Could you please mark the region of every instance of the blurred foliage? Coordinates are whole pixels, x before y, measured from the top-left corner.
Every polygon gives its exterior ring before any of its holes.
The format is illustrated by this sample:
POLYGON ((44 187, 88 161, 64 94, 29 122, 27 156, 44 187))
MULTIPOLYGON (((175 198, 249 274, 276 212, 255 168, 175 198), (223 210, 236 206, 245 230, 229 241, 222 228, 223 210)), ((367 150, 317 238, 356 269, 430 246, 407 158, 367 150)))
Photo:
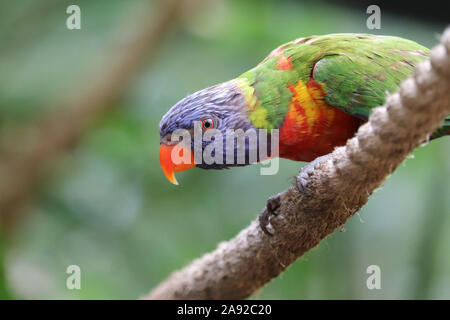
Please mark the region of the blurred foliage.
MULTIPOLYGON (((198 10, 185 10, 181 22, 165 44, 157 59, 145 67, 115 109, 87 132, 81 144, 57 161, 41 183, 36 198, 7 242, 0 243, 0 261, 5 265, 5 273, 0 266, 0 294, 2 298, 133 299, 146 293, 169 274, 205 252, 213 250, 218 242, 231 238, 257 215, 264 205, 265 199, 289 186, 300 164, 282 159, 279 175, 260 177, 258 166, 222 171, 191 170, 177 175, 181 185, 176 187, 167 182, 160 171, 158 157, 159 137, 157 127, 160 119, 170 106, 189 93, 232 78, 254 66, 279 44, 307 35, 346 32, 359 32, 395 35, 409 38, 429 47, 433 46, 444 26, 382 11, 382 30, 366 30, 366 12, 319 1, 298 2, 209 0, 198 10), (66 290, 66 267, 72 264, 80 265, 82 274, 82 290, 66 290)), ((450 173, 450 139, 444 138, 419 148, 387 181, 357 216, 347 223, 345 232, 336 232, 253 297, 259 298, 296 299, 450 298, 450 257, 447 245, 450 241, 450 190, 447 178, 450 173), (366 267, 372 264, 380 265, 382 272, 382 290, 368 290, 366 286, 366 267)), ((127 42, 117 42, 118 35, 125 39, 135 20, 130 18, 142 6, 142 0, 76 1, 82 12, 82 30, 69 32, 65 27, 66 9, 73 1, 59 0, 1 0, 0 8, 0 134, 6 134, 12 128, 25 125, 50 109, 54 100, 62 99, 92 77, 92 71, 117 50, 126 50, 127 42)))

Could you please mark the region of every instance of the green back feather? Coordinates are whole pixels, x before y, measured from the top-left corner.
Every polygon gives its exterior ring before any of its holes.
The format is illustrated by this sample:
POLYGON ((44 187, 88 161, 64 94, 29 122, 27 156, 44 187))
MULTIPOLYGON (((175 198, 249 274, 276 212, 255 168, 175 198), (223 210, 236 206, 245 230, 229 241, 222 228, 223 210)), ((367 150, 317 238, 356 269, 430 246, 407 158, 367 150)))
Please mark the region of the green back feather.
POLYGON ((401 81, 412 74, 415 66, 429 57, 428 49, 412 41, 396 37, 361 34, 332 34, 323 36, 314 36, 293 41, 286 44, 277 49, 259 65, 239 77, 247 80, 248 85, 253 87, 257 102, 252 111, 258 115, 258 125, 268 128, 279 128, 287 112, 292 94, 287 86, 294 85, 300 80, 307 84, 311 76, 317 81, 325 85, 327 103, 345 112, 362 118, 367 119, 373 107, 384 104, 387 92, 392 92, 396 91, 401 81), (292 63, 292 68, 288 70, 278 70, 279 66, 278 60, 280 53, 292 63), (265 121, 261 121, 260 115, 266 116, 265 121))
MULTIPOLYGON (((401 81, 411 75, 416 65, 428 58, 429 54, 428 49, 414 42, 396 37, 361 35, 355 35, 340 41, 342 46, 333 48, 336 54, 328 55, 317 62, 313 75, 314 79, 325 84, 326 98, 327 103, 355 116, 367 119, 372 108, 384 104, 387 92, 393 93, 397 90, 401 81)), ((324 38, 322 42, 328 42, 324 38)))

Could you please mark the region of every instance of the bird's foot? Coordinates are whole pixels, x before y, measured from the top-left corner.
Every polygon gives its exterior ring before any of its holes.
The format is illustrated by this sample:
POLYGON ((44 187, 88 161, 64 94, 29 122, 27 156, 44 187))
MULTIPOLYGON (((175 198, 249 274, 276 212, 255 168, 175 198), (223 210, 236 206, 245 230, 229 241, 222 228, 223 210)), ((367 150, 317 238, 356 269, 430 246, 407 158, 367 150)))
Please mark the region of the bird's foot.
POLYGON ((318 168, 320 164, 330 158, 331 154, 327 154, 327 155, 322 156, 315 159, 314 160, 303 167, 301 169, 297 177, 296 184, 299 191, 303 196, 305 196, 309 197, 310 195, 308 191, 308 184, 310 180, 310 178, 314 171, 318 168))
MULTIPOLYGON (((270 217, 279 215, 279 210, 281 203, 281 193, 268 198, 266 206, 259 215, 259 221, 260 227, 265 234, 271 236, 274 234, 268 230, 267 227, 270 223, 270 217)), ((309 179, 312 174, 316 168, 318 168, 320 164, 328 159, 332 155, 330 154, 317 158, 305 166, 301 169, 296 182, 297 187, 300 193, 305 196, 310 196, 307 190, 309 179)))
POLYGON ((275 216, 279 214, 279 212, 278 212, 281 202, 281 194, 276 194, 278 195, 271 196, 267 201, 266 207, 263 209, 259 216, 259 221, 260 227, 264 233, 270 236, 274 234, 269 231, 268 232, 267 226, 269 225, 271 216, 275 216))

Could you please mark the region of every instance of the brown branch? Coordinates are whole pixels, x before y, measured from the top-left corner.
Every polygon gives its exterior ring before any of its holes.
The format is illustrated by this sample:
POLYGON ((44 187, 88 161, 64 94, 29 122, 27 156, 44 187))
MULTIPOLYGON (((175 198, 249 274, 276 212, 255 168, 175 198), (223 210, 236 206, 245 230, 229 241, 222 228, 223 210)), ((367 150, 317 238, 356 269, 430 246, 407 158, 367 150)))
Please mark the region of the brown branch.
POLYGON ((0 171, 0 216, 5 224, 28 198, 50 160, 74 145, 93 121, 113 107, 116 100, 122 95, 131 79, 136 75, 141 65, 151 59, 157 51, 163 39, 176 20, 180 5, 179 0, 161 1, 161 6, 152 17, 145 16, 139 26, 138 33, 128 47, 118 50, 118 56, 105 64, 102 68, 98 78, 86 77, 90 81, 85 81, 86 88, 77 88, 71 99, 51 109, 56 110, 14 137, 9 137, 10 142, 7 146, 3 146, 0 171))
POLYGON ((371 194, 402 161, 438 127, 450 112, 450 27, 442 38, 442 43, 433 49, 430 61, 425 62, 417 67, 414 76, 404 81, 397 93, 389 96, 385 106, 375 109, 368 122, 359 129, 355 137, 349 140, 345 146, 336 149, 327 160, 320 162, 309 177, 306 189, 308 196, 292 187, 282 192, 280 214, 270 220, 275 235, 271 237, 261 232, 257 219, 230 241, 219 244, 216 250, 203 256, 181 270, 174 273, 144 298, 151 299, 239 299, 247 297, 279 274, 298 258, 343 224, 365 204, 371 194))

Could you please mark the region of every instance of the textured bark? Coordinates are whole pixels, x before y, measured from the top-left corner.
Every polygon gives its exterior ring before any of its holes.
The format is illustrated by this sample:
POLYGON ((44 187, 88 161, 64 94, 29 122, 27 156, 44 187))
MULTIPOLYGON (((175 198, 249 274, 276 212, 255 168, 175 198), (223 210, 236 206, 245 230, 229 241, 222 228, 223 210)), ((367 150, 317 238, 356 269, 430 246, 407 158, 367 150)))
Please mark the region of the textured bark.
POLYGON ((282 200, 279 214, 271 219, 273 236, 268 236, 262 232, 256 219, 234 238, 227 242, 220 243, 215 250, 194 261, 183 269, 172 274, 144 298, 149 299, 241 299, 247 297, 282 272, 288 266, 353 216, 367 201, 369 197, 413 150, 424 142, 450 112, 450 27, 443 36, 440 44, 433 49, 430 60, 418 66, 413 76, 402 83, 398 92, 388 97, 385 106, 376 108, 366 124, 361 126, 354 138, 350 139, 344 147, 337 148, 328 159, 317 164, 314 171, 309 175, 306 189, 308 197, 294 186, 281 193, 282 200))

